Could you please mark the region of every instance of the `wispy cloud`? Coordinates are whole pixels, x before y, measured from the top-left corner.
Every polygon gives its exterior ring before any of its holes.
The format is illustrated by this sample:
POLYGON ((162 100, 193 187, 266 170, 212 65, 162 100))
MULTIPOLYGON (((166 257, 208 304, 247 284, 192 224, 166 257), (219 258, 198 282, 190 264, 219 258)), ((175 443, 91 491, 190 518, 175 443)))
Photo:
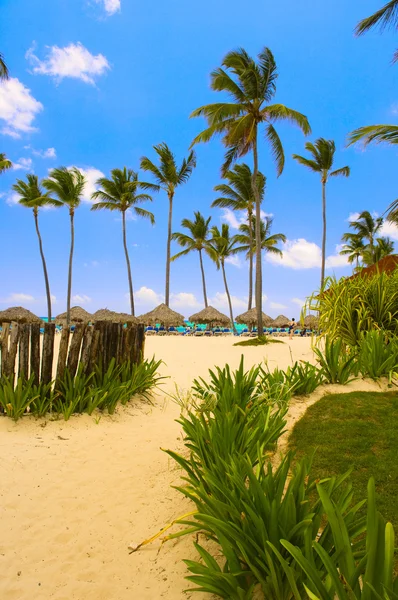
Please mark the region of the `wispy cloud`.
POLYGON ((12 166, 13 170, 31 170, 32 164, 33 162, 31 158, 26 158, 20 157, 17 162, 13 162, 12 166))
POLYGON ((5 298, 1 299, 0 298, 0 303, 28 304, 32 303, 36 300, 35 299, 32 295, 24 293, 11 293, 10 295, 5 298))
POLYGON ((72 301, 79 304, 87 304, 91 302, 92 300, 92 298, 87 295, 83 294, 77 294, 72 296, 72 301))
MULTIPOLYGON (((281 246, 283 256, 266 253, 266 261, 273 264, 297 270, 316 268, 321 267, 321 249, 318 245, 303 238, 292 240, 288 240, 281 246)), ((326 268, 346 267, 348 264, 346 257, 339 254, 341 246, 336 246, 336 254, 330 255, 326 258, 326 268)))
POLYGON ((32 133, 38 130, 32 125, 36 117, 43 109, 43 105, 33 97, 30 90, 16 78, 11 78, 0 83, 0 118, 4 123, 0 133, 16 138, 20 138, 22 134, 32 133))
POLYGON ((111 16, 115 14, 121 10, 121 0, 94 0, 95 4, 100 5, 102 6, 105 12, 108 16, 111 16))

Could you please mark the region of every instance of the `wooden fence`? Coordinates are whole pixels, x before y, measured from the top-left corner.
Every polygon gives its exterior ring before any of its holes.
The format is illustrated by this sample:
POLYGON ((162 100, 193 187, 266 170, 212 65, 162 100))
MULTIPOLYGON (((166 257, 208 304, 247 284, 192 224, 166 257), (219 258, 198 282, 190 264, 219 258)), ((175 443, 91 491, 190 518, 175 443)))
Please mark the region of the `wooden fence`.
POLYGON ((67 368, 73 378, 80 363, 84 365, 85 372, 91 373, 96 365, 106 370, 112 358, 115 358, 117 365, 128 361, 139 363, 143 360, 145 339, 144 326, 140 325, 113 323, 108 321, 98 322, 93 325, 79 324, 75 325, 73 334, 68 327, 63 327, 61 334, 56 334, 55 324, 44 323, 44 333, 41 340, 40 324, 31 324, 3 323, 0 339, 0 374, 8 377, 23 376, 27 378, 34 374, 34 380, 37 385, 39 382, 48 383, 55 378, 60 379, 67 368), (60 337, 59 350, 56 366, 54 360, 54 343, 56 335, 60 337))

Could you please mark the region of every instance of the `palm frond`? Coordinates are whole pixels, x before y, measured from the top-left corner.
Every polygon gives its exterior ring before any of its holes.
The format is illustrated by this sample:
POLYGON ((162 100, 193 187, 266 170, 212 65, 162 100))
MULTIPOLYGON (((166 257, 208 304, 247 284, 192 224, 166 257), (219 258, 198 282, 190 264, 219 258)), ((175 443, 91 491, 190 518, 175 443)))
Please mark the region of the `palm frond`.
POLYGON ((372 15, 359 22, 354 32, 359 36, 376 27, 378 27, 382 30, 389 26, 396 28, 398 27, 398 0, 392 0, 372 15))
POLYGON ((322 170, 318 164, 315 160, 308 159, 300 155, 294 154, 292 156, 294 160, 306 167, 315 172, 321 172, 321 169, 322 170))
POLYGON ((282 174, 284 167, 285 161, 285 157, 283 148, 282 143, 273 125, 268 124, 265 131, 266 137, 270 145, 272 154, 276 167, 278 177, 282 174))
POLYGON ((365 147, 372 142, 381 143, 398 144, 398 126, 392 125, 372 125, 358 128, 349 134, 348 146, 352 145, 358 142, 362 142, 365 147))
POLYGON ((187 159, 184 158, 181 166, 178 172, 177 179, 178 185, 185 183, 188 181, 193 171, 196 166, 196 154, 192 149, 189 154, 187 159))
POLYGON ((194 248, 188 248, 185 250, 181 251, 178 253, 172 256, 170 260, 173 262, 178 259, 189 254, 193 249, 194 248))
POLYGON ((134 205, 133 209, 136 214, 141 217, 149 220, 153 226, 155 223, 155 218, 152 212, 146 210, 135 206, 134 205))
POLYGON ((165 185, 165 179, 159 168, 147 157, 141 157, 140 168, 151 173, 155 178, 158 183, 158 189, 165 185))
POLYGON ((6 154, 2 153, 0 153, 0 173, 11 168, 12 167, 12 163, 11 161, 7 159, 6 154))
POLYGON ((92 205, 90 210, 93 211, 104 210, 104 209, 112 211, 122 211, 123 210, 120 205, 112 201, 107 201, 103 201, 97 202, 92 205))
POLYGON ((9 79, 9 72, 6 64, 3 56, 0 52, 0 80, 4 80, 9 79))
POLYGON ((350 174, 350 167, 346 166, 345 167, 338 169, 330 173, 331 178, 332 177, 341 176, 348 177, 350 174))
POLYGON ((289 108, 282 104, 267 105, 262 111, 267 118, 273 122, 281 120, 287 120, 292 123, 298 126, 302 130, 305 135, 311 134, 311 128, 307 117, 299 112, 289 108))
POLYGON ((231 96, 235 99, 237 103, 241 103, 245 102, 245 96, 244 92, 240 87, 238 83, 233 80, 230 76, 225 70, 221 68, 216 68, 211 74, 211 88, 215 91, 225 91, 231 94, 231 96))

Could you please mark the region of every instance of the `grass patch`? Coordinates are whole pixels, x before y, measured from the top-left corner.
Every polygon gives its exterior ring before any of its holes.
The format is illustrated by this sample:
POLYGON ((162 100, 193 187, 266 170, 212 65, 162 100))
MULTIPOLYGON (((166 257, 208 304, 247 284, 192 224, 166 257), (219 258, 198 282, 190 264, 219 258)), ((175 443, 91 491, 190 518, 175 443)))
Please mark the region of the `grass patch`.
POLYGON ((232 344, 235 346, 258 346, 265 345, 273 343, 285 343, 280 340, 272 339, 268 336, 262 336, 258 337, 255 337, 239 342, 232 344))
POLYGON ((309 408, 303 417, 294 427, 289 440, 290 447, 297 451, 296 458, 299 459, 315 450, 312 473, 314 477, 342 474, 353 466, 351 478, 354 486, 355 499, 360 500, 366 497, 368 479, 373 476, 376 482, 376 500, 378 509, 384 517, 392 522, 396 531, 398 527, 398 463, 397 459, 398 437, 398 393, 353 392, 348 394, 327 395, 309 408))

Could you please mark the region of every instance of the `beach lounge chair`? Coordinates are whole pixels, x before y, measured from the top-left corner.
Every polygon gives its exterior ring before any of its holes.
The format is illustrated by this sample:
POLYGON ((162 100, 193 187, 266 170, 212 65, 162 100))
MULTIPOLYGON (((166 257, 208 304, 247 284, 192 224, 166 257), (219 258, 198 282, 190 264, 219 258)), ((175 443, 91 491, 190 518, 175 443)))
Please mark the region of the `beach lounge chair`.
POLYGON ((208 337, 213 336, 213 332, 210 330, 205 330, 204 333, 204 335, 208 337))
POLYGON ((194 330, 194 336, 204 336, 204 331, 202 329, 198 328, 194 330))
POLYGON ((213 329, 213 335, 216 336, 220 336, 224 333, 223 332, 219 327, 215 327, 217 328, 213 329))
POLYGON ((172 335, 178 335, 179 333, 175 327, 171 326, 170 328, 169 326, 169 330, 168 328, 167 334, 172 335))
POLYGON ((229 335, 233 334, 233 331, 232 330, 228 328, 224 328, 223 333, 223 335, 229 335))
POLYGON ((240 334, 243 337, 247 337, 251 335, 251 334, 247 328, 246 328, 242 330, 240 334))
POLYGON ((155 335, 157 333, 154 327, 150 326, 148 326, 145 331, 146 335, 155 335))

